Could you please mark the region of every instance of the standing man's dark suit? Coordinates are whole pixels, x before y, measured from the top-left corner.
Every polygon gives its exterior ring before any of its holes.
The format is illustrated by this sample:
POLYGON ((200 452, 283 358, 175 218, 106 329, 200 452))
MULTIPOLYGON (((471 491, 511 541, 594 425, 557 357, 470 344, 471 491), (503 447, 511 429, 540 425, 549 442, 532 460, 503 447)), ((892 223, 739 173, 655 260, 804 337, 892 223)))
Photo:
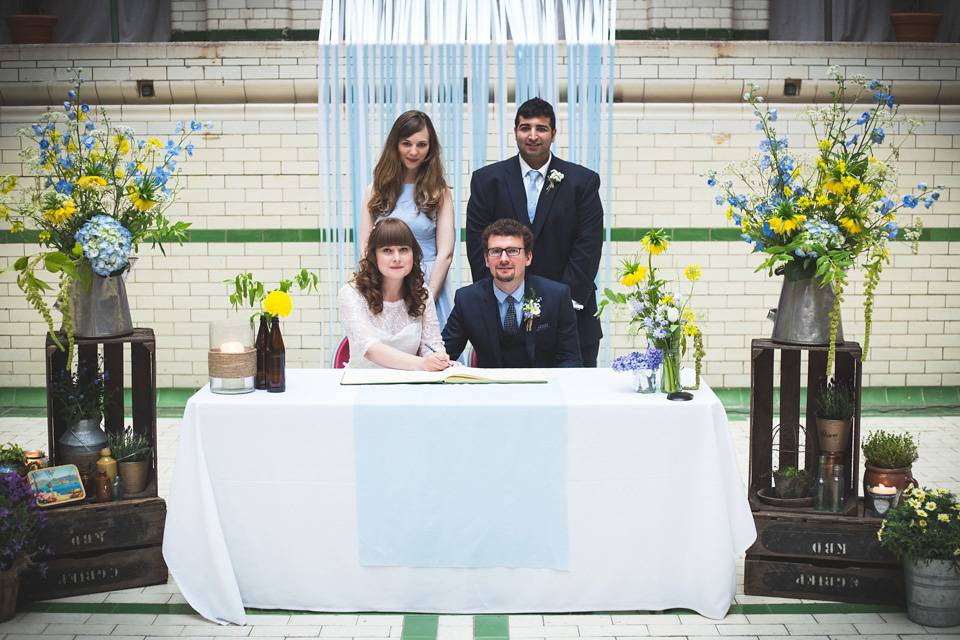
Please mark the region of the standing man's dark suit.
MULTIPOLYGON (((467 253, 474 281, 489 275, 485 267, 481 247, 481 234, 490 223, 501 218, 515 219, 532 230, 534 236, 533 261, 527 272, 565 284, 570 288, 572 299, 584 307, 575 314, 584 366, 595 366, 602 332, 599 319, 595 317, 597 308, 595 283, 603 245, 603 212, 599 192, 600 180, 597 173, 586 168, 551 156, 546 170, 547 178, 540 191, 533 224, 529 221, 524 178, 521 174, 520 155, 477 170, 473 176, 467 210, 466 237, 467 253), (551 183, 548 176, 555 170, 564 176, 558 183, 551 183)), ((526 102, 518 112, 516 133, 521 154, 526 158, 529 153, 521 139, 520 129, 526 120, 522 115, 526 102)), ((536 150, 548 152, 553 136, 537 142, 536 150)), ((534 98, 550 109, 550 117, 556 122, 549 104, 534 98)))
POLYGON ((532 291, 541 299, 541 315, 533 321, 530 332, 526 328, 527 322, 520 318, 517 336, 510 337, 504 333, 493 289, 495 285, 488 271, 487 277, 458 290, 455 295, 454 306, 443 331, 444 346, 451 359, 458 358, 469 340, 477 355, 477 366, 493 368, 554 367, 582 367, 574 310, 570 302, 570 290, 565 285, 526 273, 524 281, 524 298, 532 291))

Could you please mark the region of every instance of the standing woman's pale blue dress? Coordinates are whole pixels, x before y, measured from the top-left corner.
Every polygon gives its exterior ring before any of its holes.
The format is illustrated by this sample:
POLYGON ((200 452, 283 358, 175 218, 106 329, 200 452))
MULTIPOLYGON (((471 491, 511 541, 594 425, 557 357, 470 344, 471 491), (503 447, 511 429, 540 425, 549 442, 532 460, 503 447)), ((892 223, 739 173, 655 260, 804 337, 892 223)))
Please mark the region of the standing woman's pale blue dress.
MULTIPOLYGON (((404 184, 400 195, 393 211, 382 217, 393 217, 401 220, 410 228, 421 248, 423 255, 422 270, 424 274, 424 285, 428 287, 437 255, 436 230, 436 222, 427 215, 419 212, 414 201, 413 184, 404 184)), ((436 309, 441 331, 452 309, 452 288, 449 271, 442 288, 436 298, 436 309)))

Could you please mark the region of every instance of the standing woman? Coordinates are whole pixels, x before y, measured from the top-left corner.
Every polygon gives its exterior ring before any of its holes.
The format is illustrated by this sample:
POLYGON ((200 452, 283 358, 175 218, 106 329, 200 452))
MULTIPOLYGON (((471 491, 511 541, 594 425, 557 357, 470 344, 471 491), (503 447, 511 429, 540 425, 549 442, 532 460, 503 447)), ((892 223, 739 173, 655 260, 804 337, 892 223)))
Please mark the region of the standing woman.
POLYGON ((411 230, 399 219, 386 219, 378 222, 368 237, 365 252, 352 281, 341 288, 338 297, 341 317, 350 347, 349 368, 385 368, 434 371, 446 369, 450 364, 441 338, 433 299, 425 286, 419 266, 422 254, 411 230))
POLYGON ((374 172, 373 183, 366 189, 361 209, 358 246, 365 247, 374 224, 381 218, 398 218, 407 224, 423 251, 423 259, 420 265, 425 282, 436 303, 437 316, 442 329, 452 308, 452 296, 447 285, 447 278, 453 255, 455 239, 452 193, 445 181, 441 157, 441 148, 431 121, 425 113, 418 111, 407 111, 398 117, 389 134, 374 172))

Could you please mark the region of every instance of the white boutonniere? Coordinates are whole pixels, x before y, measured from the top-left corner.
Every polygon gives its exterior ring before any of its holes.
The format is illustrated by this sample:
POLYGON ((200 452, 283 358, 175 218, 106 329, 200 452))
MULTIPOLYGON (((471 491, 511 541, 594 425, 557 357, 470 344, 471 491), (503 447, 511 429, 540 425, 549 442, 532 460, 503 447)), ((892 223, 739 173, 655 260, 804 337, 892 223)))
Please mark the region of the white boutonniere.
POLYGON ((528 293, 524 298, 522 306, 522 313, 523 317, 526 322, 526 331, 531 332, 533 321, 541 315, 541 298, 536 295, 535 291, 531 288, 528 293))
POLYGON ((562 181, 565 175, 554 169, 548 174, 547 179, 549 183, 545 191, 549 191, 562 181))

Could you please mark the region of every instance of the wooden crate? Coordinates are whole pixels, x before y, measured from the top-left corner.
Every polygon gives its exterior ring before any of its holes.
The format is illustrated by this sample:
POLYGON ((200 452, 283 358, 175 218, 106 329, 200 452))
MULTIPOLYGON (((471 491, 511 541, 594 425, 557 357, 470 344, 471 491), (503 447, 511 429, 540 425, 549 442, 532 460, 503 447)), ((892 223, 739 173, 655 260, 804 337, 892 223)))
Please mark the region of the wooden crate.
POLYGON ((164 499, 156 497, 99 504, 85 504, 47 510, 47 524, 41 532, 41 543, 51 548, 53 554, 44 560, 47 566, 46 574, 42 576, 36 567, 22 576, 20 591, 22 601, 57 598, 159 584, 167 582, 167 570, 161 550, 166 512, 164 499))
MULTIPOLYGON (((805 420, 804 467, 814 474, 818 473, 820 451, 815 420, 820 388, 826 384, 826 363, 829 345, 815 346, 786 345, 767 339, 753 339, 752 343, 749 480, 748 498, 753 511, 777 509, 761 502, 756 492, 773 487, 774 431, 779 426, 778 468, 798 465, 801 416, 805 420), (779 422, 774 424, 775 380, 775 357, 779 355, 779 422), (807 391, 805 408, 801 415, 801 385, 804 381, 807 391), (802 352, 808 354, 806 372, 802 371, 802 352)), ((861 386, 862 374, 860 345, 853 341, 836 344, 835 378, 840 382, 852 385, 856 394, 856 408, 847 449, 840 461, 844 467, 845 496, 843 514, 856 517, 859 476, 861 386)))
POLYGON ((863 518, 863 503, 858 501, 856 517, 840 515, 793 514, 776 511, 754 512, 758 538, 747 552, 744 577, 745 594, 862 603, 904 605, 902 564, 878 542, 877 532, 882 522, 880 518, 863 518))
MULTIPOLYGON (((113 434, 119 433, 127 423, 125 418, 124 351, 129 347, 130 369, 130 410, 134 432, 148 437, 153 448, 152 463, 144 492, 126 495, 131 499, 158 496, 157 473, 156 347, 153 329, 137 328, 131 335, 114 338, 76 338, 77 352, 76 363, 86 363, 87 370, 97 366, 98 356, 102 354, 105 371, 110 374, 107 381, 108 397, 104 426, 107 432, 113 434)), ((65 371, 67 354, 59 349, 48 333, 46 341, 46 356, 48 443, 51 465, 60 464, 58 443, 68 426, 55 410, 49 384, 65 371)), ((66 345, 66 336, 58 332, 58 339, 66 345)))

